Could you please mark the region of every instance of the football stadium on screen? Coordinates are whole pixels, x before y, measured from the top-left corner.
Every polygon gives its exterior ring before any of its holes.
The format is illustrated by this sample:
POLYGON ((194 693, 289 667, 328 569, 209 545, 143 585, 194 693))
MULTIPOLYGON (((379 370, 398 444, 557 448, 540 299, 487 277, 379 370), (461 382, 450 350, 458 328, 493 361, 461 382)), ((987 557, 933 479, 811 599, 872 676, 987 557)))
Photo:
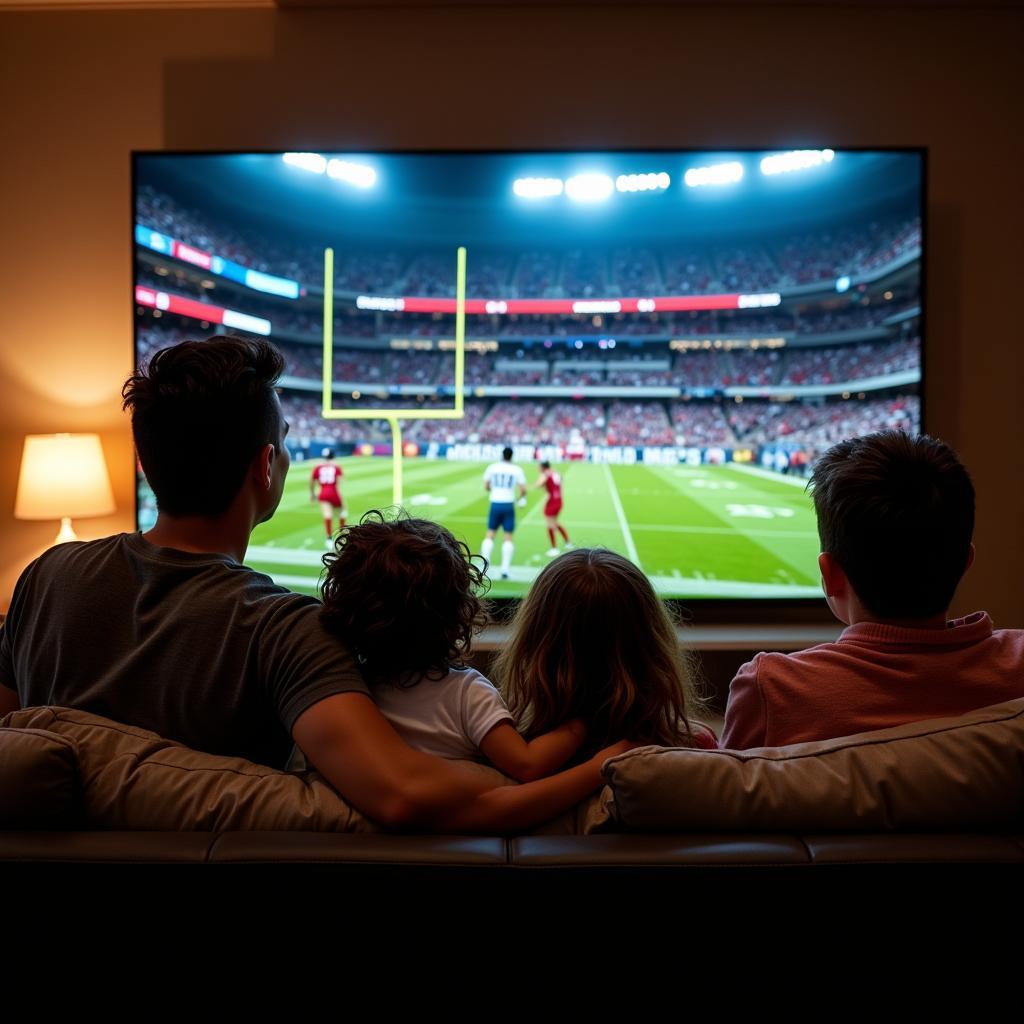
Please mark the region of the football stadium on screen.
MULTIPOLYGON (((569 546, 606 546, 634 560, 665 598, 818 598, 817 531, 806 482, 818 454, 837 440, 881 429, 920 430, 923 153, 823 150, 750 152, 136 154, 134 167, 135 339, 139 366, 164 347, 225 333, 270 339, 287 362, 280 386, 292 464, 279 512, 254 532, 246 561, 294 590, 314 594, 331 533, 367 512, 399 503, 412 514, 439 520, 489 560, 493 597, 521 596, 546 563, 569 546)), ((138 519, 145 530, 157 515, 152 494, 140 478, 138 519)))

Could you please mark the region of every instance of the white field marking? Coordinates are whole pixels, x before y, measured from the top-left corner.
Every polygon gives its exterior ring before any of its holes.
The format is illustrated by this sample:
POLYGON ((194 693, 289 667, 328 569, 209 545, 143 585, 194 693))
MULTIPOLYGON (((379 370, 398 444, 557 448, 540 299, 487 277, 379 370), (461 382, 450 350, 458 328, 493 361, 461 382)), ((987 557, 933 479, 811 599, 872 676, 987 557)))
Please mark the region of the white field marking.
POLYGON ((726 467, 731 470, 798 487, 802 490, 806 489, 808 478, 804 478, 780 474, 760 467, 737 463, 728 463, 726 467))
POLYGON ((690 481, 691 486, 699 488, 705 488, 711 490, 719 490, 723 489, 730 490, 736 490, 739 485, 733 481, 723 480, 714 480, 703 478, 695 478, 690 481))
POLYGON ((795 514, 793 509, 786 507, 771 507, 758 504, 728 504, 724 507, 730 516, 741 518, 772 519, 777 518, 792 518, 795 514))
POLYGON ((610 491, 613 504, 623 534, 628 556, 638 568, 642 568, 633 539, 609 465, 605 463, 603 467, 605 477, 610 491))
POLYGON ((273 564, 315 567, 319 570, 322 566, 321 556, 323 552, 300 549, 275 548, 268 545, 249 547, 246 556, 246 563, 267 562, 273 564))
MULTIPOLYGON (((650 580, 656 591, 663 596, 688 598, 705 597, 759 597, 766 598, 821 597, 821 586, 770 583, 666 576, 650 576, 650 580)), ((510 581, 502 581, 498 572, 491 577, 494 587, 500 589, 502 582, 532 583, 540 573, 540 568, 512 566, 510 570, 510 581)), ((317 581, 312 577, 275 573, 272 578, 281 586, 314 589, 317 581)))
POLYGON ((421 506, 425 505, 436 506, 444 505, 448 503, 448 498, 441 496, 436 497, 428 493, 414 495, 406 500, 410 506, 421 506))

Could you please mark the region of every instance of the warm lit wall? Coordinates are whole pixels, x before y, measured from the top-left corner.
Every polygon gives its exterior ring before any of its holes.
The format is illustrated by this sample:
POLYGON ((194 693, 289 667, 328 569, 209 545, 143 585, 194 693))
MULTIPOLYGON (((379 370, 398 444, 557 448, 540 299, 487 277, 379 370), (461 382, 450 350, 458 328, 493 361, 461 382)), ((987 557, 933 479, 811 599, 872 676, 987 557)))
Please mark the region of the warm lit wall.
POLYGON ((130 368, 129 150, 136 148, 706 146, 811 144, 930 147, 926 397, 929 428, 959 447, 979 490, 978 559, 957 600, 958 610, 987 606, 1002 624, 1024 625, 1020 408, 1024 391, 1020 298, 1024 228, 1020 190, 1022 147, 1019 139, 1021 18, 1020 11, 843 9, 688 9, 621 7, 291 12, 0 14, 0 223, 3 233, 0 280, 0 606, 6 606, 20 567, 51 537, 53 525, 18 523, 11 514, 23 433, 86 428, 101 431, 121 511, 117 517, 80 524, 86 537, 131 527, 132 460, 128 427, 119 410, 118 385, 130 368))

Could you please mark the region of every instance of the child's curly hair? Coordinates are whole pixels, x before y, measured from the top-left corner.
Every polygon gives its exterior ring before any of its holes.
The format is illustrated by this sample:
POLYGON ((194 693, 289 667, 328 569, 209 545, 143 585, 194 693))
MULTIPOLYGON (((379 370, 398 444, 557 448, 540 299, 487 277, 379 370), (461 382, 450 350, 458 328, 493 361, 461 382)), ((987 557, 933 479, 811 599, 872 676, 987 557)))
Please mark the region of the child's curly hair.
POLYGON ((324 555, 325 574, 321 581, 324 625, 355 651, 365 679, 372 684, 411 676, 409 686, 423 678, 440 679, 469 653, 473 636, 489 618, 482 598, 490 583, 466 544, 457 540, 444 526, 400 512, 389 514, 375 510, 364 514, 358 525, 345 527, 337 534, 334 551, 324 555))

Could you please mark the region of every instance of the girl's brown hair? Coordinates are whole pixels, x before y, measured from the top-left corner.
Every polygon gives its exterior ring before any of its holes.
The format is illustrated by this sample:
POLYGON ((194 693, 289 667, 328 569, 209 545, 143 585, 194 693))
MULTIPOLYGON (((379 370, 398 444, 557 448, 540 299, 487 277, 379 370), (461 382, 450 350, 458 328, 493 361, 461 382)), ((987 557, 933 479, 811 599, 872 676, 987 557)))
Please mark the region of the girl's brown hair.
POLYGON ((489 582, 467 547, 439 524, 399 512, 388 515, 376 510, 366 513, 357 526, 344 527, 335 539, 335 551, 322 556, 326 569, 322 583, 323 623, 357 654, 364 677, 372 684, 406 677, 411 685, 423 678, 439 679, 469 654, 473 635, 488 621, 481 597, 489 582))
POLYGON ((693 740, 688 714, 700 707, 693 670, 678 643, 674 621, 655 593, 647 577, 628 560, 606 549, 578 549, 561 555, 540 573, 512 620, 510 641, 496 659, 494 670, 513 715, 529 737, 544 733, 574 718, 582 718, 588 729, 587 747, 596 749, 624 738, 666 746, 689 745, 693 740))

